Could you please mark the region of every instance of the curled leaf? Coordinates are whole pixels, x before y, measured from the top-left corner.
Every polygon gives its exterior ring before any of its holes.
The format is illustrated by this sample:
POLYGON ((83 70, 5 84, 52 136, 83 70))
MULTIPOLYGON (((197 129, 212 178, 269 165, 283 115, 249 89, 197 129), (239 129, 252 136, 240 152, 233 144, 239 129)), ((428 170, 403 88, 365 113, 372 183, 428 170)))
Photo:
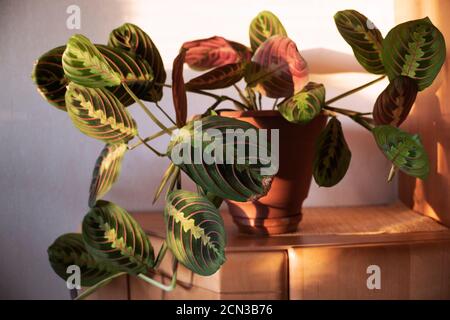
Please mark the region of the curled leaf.
POLYGON ((250 25, 249 32, 250 41, 252 50, 255 51, 261 44, 274 35, 287 36, 286 31, 279 19, 272 12, 268 11, 262 11, 253 19, 250 25))
POLYGON ((413 105, 417 95, 418 90, 417 85, 415 80, 405 76, 399 76, 391 81, 383 92, 378 97, 375 103, 373 111, 373 117, 377 125, 388 124, 395 126, 400 126, 408 115, 413 105))
POLYGON ((316 117, 321 111, 325 103, 325 87, 321 84, 309 82, 302 90, 284 101, 277 107, 285 119, 293 123, 307 123, 316 117))
POLYGON ((74 125, 83 133, 93 138, 109 143, 119 143, 126 142, 134 137, 137 133, 137 129, 136 124, 126 109, 114 95, 106 89, 98 88, 87 88, 70 82, 66 94, 66 105, 68 113, 74 125))
POLYGON ((186 83, 186 90, 209 90, 225 88, 230 86, 236 83, 241 80, 244 74, 245 66, 243 63, 235 63, 233 64, 229 64, 218 67, 208 72, 190 80, 190 81, 186 83))
POLYGON ((426 179, 429 173, 429 164, 428 157, 418 135, 412 135, 398 128, 388 125, 383 125, 375 127, 372 131, 376 142, 383 153, 393 164, 396 167, 408 175, 422 179, 426 179))
POLYGON ((147 236, 139 225, 130 214, 120 207, 110 202, 99 200, 96 204, 86 215, 83 220, 82 227, 83 240, 88 251, 96 260, 120 271, 135 275, 145 272, 154 265, 154 254, 152 246, 147 236))
POLYGON ((325 129, 321 133, 318 139, 316 149, 316 153, 314 162, 313 175, 316 182, 319 186, 330 187, 335 185, 340 182, 347 172, 351 158, 351 153, 345 140, 340 121, 336 117, 332 117, 329 121, 325 129))
POLYGON ((214 36, 214 37, 185 42, 181 48, 186 50, 186 55, 185 62, 194 70, 202 71, 218 67, 229 64, 233 64, 241 62, 245 62, 250 60, 251 54, 250 50, 242 44, 228 40, 222 37, 214 36))
POLYGON ((385 71, 381 57, 383 44, 382 46, 383 38, 379 30, 369 19, 357 11, 353 10, 344 10, 336 13, 334 19, 339 32, 347 43, 352 47, 354 55, 360 64, 369 72, 376 74, 384 74, 385 71))
POLYGON ((90 187, 89 206, 91 207, 95 206, 96 201, 108 192, 116 181, 120 174, 122 162, 124 156, 127 149, 127 145, 123 143, 116 144, 107 144, 101 152, 96 162, 94 169, 90 187))
POLYGON ((288 38, 283 36, 273 36, 264 42, 257 50, 252 58, 252 63, 246 68, 245 76, 248 86, 253 87, 263 95, 273 98, 290 97, 296 92, 300 91, 308 81, 308 70, 306 62, 298 51, 294 42, 288 38))
POLYGON ((186 86, 184 81, 183 72, 183 68, 186 54, 186 50, 182 49, 178 56, 175 59, 173 63, 172 78, 172 94, 176 117, 176 123, 179 128, 186 124, 187 116, 187 105, 186 86))
POLYGON ((418 90, 420 91, 431 85, 433 81, 438 74, 445 60, 446 52, 445 40, 442 34, 432 23, 428 17, 425 18, 406 22, 398 25, 389 32, 383 42, 383 46, 382 59, 388 76, 391 81, 401 75, 409 77, 416 80, 418 86, 418 90))
POLYGON ((161 100, 163 93, 163 85, 166 80, 166 74, 161 56, 157 48, 149 36, 144 31, 134 24, 126 23, 112 31, 109 37, 108 45, 117 48, 134 53, 140 58, 148 62, 154 75, 154 80, 152 85, 142 97, 144 100, 153 101, 155 102, 161 100))
POLYGON ((176 190, 168 195, 164 213, 166 228, 166 242, 171 251, 180 263, 192 271, 200 275, 207 276, 214 274, 225 261, 225 253, 226 237, 223 220, 217 208, 206 198, 196 193, 183 190, 176 190))
POLYGON ((78 34, 74 35, 68 40, 67 45, 62 57, 62 63, 65 74, 67 78, 76 83, 83 86, 95 88, 120 85, 121 81, 120 75, 114 71, 96 47, 91 43, 89 39, 82 35, 78 34))
POLYGON ((107 265, 97 261, 94 258, 86 249, 81 234, 74 233, 70 233, 59 236, 47 250, 50 263, 52 268, 58 276, 66 281, 72 274, 67 272, 67 268, 74 265, 80 267, 80 284, 84 287, 90 287, 118 272, 114 269, 107 265))

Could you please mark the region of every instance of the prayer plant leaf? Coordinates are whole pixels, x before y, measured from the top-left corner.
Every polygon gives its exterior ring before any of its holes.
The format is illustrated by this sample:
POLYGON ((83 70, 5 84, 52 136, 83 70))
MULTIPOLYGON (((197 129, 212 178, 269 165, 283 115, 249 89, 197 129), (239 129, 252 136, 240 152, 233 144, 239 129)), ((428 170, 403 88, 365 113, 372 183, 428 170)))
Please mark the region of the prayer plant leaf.
POLYGON ((252 50, 256 51, 259 46, 264 42, 271 37, 275 35, 283 36, 287 36, 287 32, 278 18, 272 12, 268 11, 262 11, 253 19, 250 25, 249 32, 249 36, 252 50))
POLYGON ((406 76, 415 79, 417 83, 418 89, 420 91, 431 85, 438 74, 445 60, 446 54, 446 48, 444 38, 442 34, 432 23, 428 17, 426 18, 406 22, 398 25, 389 32, 383 42, 383 48, 382 57, 386 72, 391 81, 399 76, 406 76))
POLYGON ((273 98, 290 97, 296 92, 300 91, 308 81, 308 70, 307 63, 300 54, 294 42, 288 38, 283 36, 273 36, 267 40, 257 49, 252 58, 252 62, 247 66, 245 74, 245 79, 249 87, 253 87, 263 95, 273 98))
POLYGON ((378 97, 375 103, 373 111, 373 117, 376 124, 380 125, 388 124, 399 127, 407 117, 416 99, 418 88, 415 80, 405 76, 399 76, 392 80, 385 89, 378 97))
POLYGON ((134 275, 141 273, 145 273, 154 266, 154 255, 153 248, 147 236, 139 225, 129 213, 120 207, 108 201, 98 200, 96 204, 86 215, 83 220, 82 227, 83 240, 88 251, 96 260, 109 266, 119 271, 128 273, 134 275))
POLYGON ((398 128, 388 125, 382 125, 376 127, 372 130, 376 143, 386 157, 399 169, 408 175, 422 179, 426 179, 429 173, 429 162, 427 154, 422 144, 418 135, 412 135, 398 128))
POLYGON ((95 88, 120 85, 121 81, 120 75, 114 71, 96 47, 91 42, 89 39, 82 35, 78 34, 74 35, 68 40, 66 48, 63 54, 62 61, 63 68, 66 76, 69 80, 83 86, 95 88))
POLYGON ((47 250, 49 261, 52 268, 59 277, 66 281, 73 274, 66 271, 69 266, 75 265, 79 267, 81 272, 80 277, 81 286, 86 287, 92 286, 118 272, 118 271, 105 264, 103 264, 95 260, 93 256, 86 250, 81 234, 73 233, 70 233, 59 236, 47 250))
POLYGON ((182 49, 178 56, 175 59, 173 63, 172 78, 172 94, 176 117, 176 125, 180 128, 186 124, 187 116, 187 104, 186 85, 184 81, 183 70, 186 54, 186 50, 182 49))
POLYGON ((90 187, 89 206, 94 207, 97 200, 105 195, 111 188, 118 178, 120 174, 123 158, 127 150, 127 145, 123 143, 119 143, 117 144, 107 144, 101 152, 96 162, 94 169, 90 187))
POLYGON ((339 32, 347 43, 350 45, 357 60, 367 71, 376 74, 384 74, 385 72, 381 57, 383 44, 383 38, 379 30, 369 19, 357 11, 353 10, 344 10, 336 13, 334 17, 335 23, 339 32))
POLYGON ((293 123, 307 123, 316 117, 321 111, 325 103, 325 88, 322 84, 311 82, 309 82, 302 90, 284 101, 278 106, 278 109, 285 119, 293 123))
POLYGON ((160 101, 163 95, 163 85, 166 80, 166 74, 161 56, 157 48, 149 36, 144 31, 134 24, 126 23, 121 26, 113 30, 110 35, 108 45, 117 48, 133 53, 140 58, 146 61, 149 65, 154 75, 153 83, 148 89, 142 97, 142 99, 155 102, 160 101))
POLYGON ((168 154, 174 164, 187 174, 196 184, 221 198, 243 202, 257 199, 267 193, 270 188, 273 174, 269 174, 271 169, 266 168, 271 165, 268 153, 270 146, 260 139, 258 144, 258 129, 250 124, 236 119, 218 116, 208 116, 196 121, 191 121, 174 136, 169 145, 168 154), (235 133, 235 137, 226 131, 235 133), (203 137, 202 141, 198 141, 199 137, 203 137))
POLYGON ((229 64, 218 67, 212 70, 192 79, 186 83, 186 90, 207 90, 220 89, 228 87, 240 81, 244 77, 245 64, 241 63, 232 63, 234 64, 229 64))
POLYGON ((340 121, 336 117, 332 117, 329 121, 325 129, 321 133, 317 141, 316 154, 313 166, 313 175, 316 182, 319 186, 331 187, 340 182, 347 172, 351 158, 351 153, 345 140, 340 121))
POLYGON ((38 91, 43 98, 52 105, 61 110, 66 111, 65 102, 65 97, 66 87, 68 83, 68 79, 65 77, 61 59, 62 59, 62 55, 65 49, 65 46, 60 46, 45 53, 35 62, 32 73, 32 81, 36 84, 38 91))
POLYGON ((228 40, 222 37, 215 36, 209 38, 190 41, 183 44, 182 49, 186 50, 186 62, 193 70, 203 71, 229 64, 233 64, 241 62, 248 62, 251 57, 250 49, 239 43, 228 40))
MULTIPOLYGON (((69 81, 65 75, 62 65, 62 56, 67 46, 61 46, 51 50, 44 54, 36 61, 32 74, 32 79, 38 88, 38 92, 51 104, 61 110, 66 111, 65 100, 66 87, 69 81)), ((130 53, 120 49, 97 44, 96 47, 114 71, 117 72, 135 94, 140 98, 144 98, 151 89, 153 76, 152 70, 147 62, 130 53)), ((119 86, 105 87, 109 90, 126 106, 133 104, 135 101, 120 84, 119 86)))
POLYGON ((214 274, 225 261, 225 255, 226 235, 222 218, 217 208, 206 198, 197 193, 181 190, 172 191, 168 196, 164 213, 166 228, 166 242, 171 251, 180 263, 195 273, 204 276, 208 276, 214 274))
POLYGON ((114 95, 106 89, 100 88, 89 88, 78 85, 74 83, 70 83, 66 93, 66 105, 68 113, 74 125, 83 133, 91 137, 102 141, 106 143, 123 143, 133 138, 137 133, 136 123, 126 109, 114 95))

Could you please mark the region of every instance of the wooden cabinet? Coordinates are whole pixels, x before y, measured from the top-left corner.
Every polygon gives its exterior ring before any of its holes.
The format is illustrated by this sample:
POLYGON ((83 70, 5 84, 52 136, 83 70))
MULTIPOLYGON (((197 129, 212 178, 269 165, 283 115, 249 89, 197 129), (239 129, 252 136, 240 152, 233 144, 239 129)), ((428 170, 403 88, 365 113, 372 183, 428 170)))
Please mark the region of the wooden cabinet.
MULTIPOLYGON (((304 208, 304 219, 297 233, 267 237, 257 237, 239 234, 227 212, 222 212, 227 226, 228 242, 226 253, 227 261, 217 273, 209 277, 195 275, 184 267, 179 268, 177 288, 168 294, 133 277, 125 277, 113 283, 114 287, 106 287, 98 292, 102 299, 118 290, 128 293, 128 299, 450 299, 450 230, 428 217, 418 214, 399 203, 388 206, 333 208, 304 208), (368 289, 367 280, 373 273, 371 268, 379 268, 381 289, 368 289)), ((134 215, 149 235, 156 251, 160 248, 164 234, 162 213, 139 213, 134 215)), ((171 257, 166 256, 155 279, 168 283, 170 276, 171 257)))

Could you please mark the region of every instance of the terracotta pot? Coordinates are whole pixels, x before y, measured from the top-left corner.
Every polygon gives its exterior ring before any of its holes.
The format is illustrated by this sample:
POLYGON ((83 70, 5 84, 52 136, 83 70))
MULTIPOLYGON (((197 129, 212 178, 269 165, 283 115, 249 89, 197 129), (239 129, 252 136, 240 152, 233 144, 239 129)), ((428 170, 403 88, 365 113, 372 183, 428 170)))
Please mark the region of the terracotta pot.
POLYGON ((270 129, 279 129, 279 169, 274 179, 270 190, 267 195, 255 201, 245 202, 226 201, 233 219, 240 231, 245 233, 266 235, 286 233, 296 231, 302 218, 301 210, 303 201, 307 198, 312 177, 312 171, 316 139, 325 126, 327 117, 322 114, 309 123, 304 125, 293 124, 284 119, 278 111, 224 111, 219 115, 234 118, 251 123, 259 128, 270 129))

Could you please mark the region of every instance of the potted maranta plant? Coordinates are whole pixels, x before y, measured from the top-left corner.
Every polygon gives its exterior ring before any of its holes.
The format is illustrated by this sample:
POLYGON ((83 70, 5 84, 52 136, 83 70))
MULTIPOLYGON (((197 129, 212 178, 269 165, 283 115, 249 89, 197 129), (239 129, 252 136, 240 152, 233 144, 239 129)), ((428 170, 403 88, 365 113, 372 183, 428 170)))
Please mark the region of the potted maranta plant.
POLYGON ((364 15, 352 10, 345 10, 335 14, 335 21, 339 32, 352 48, 356 58, 367 71, 381 76, 375 80, 327 100, 324 85, 309 81, 307 64, 277 17, 266 10, 257 15, 250 25, 250 47, 218 36, 184 43, 173 64, 172 85, 166 84, 166 74, 160 54, 149 36, 137 26, 127 23, 112 31, 107 45, 93 44, 83 35, 73 35, 65 45, 51 50, 40 57, 35 65, 32 76, 42 96, 55 107, 66 112, 74 124, 82 133, 106 143, 95 165, 87 203, 89 208, 83 220, 81 234, 74 233, 62 235, 48 249, 50 264, 62 279, 68 279, 67 266, 78 265, 81 271, 81 285, 88 288, 78 298, 83 298, 115 277, 127 273, 166 290, 173 290, 178 262, 197 274, 206 276, 215 273, 225 261, 226 234, 218 208, 223 200, 227 201, 234 219, 242 231, 257 233, 279 233, 295 230, 301 218, 301 204, 307 196, 312 175, 319 186, 332 187, 343 178, 349 166, 351 153, 346 143, 338 115, 349 117, 371 132, 380 149, 392 165, 388 180, 399 170, 414 177, 425 179, 429 171, 428 158, 419 138, 398 128, 408 115, 418 92, 431 85, 445 60, 445 44, 442 34, 427 18, 407 22, 396 26, 384 37, 364 15), (110 189, 119 176, 122 158, 137 146, 145 146, 157 155, 171 159, 169 165, 155 194, 155 201, 166 188, 166 206, 164 212, 167 234, 164 243, 156 257, 150 242, 139 225, 127 211, 116 204, 101 199, 110 189), (375 102, 373 112, 364 113, 333 107, 334 102, 374 83, 387 76, 390 82, 375 102), (146 139, 139 135, 136 123, 126 108, 136 102, 161 130, 146 139), (206 107, 204 113, 187 121, 187 91, 214 98, 214 104, 206 107), (170 285, 162 285, 149 275, 155 272, 168 249, 174 255, 174 273, 170 285), (172 119, 158 103, 162 97, 164 87, 171 87, 176 118, 172 119), (173 136, 166 152, 160 152, 150 145, 151 140, 166 134, 173 136), (212 141, 222 141, 231 129, 237 139, 225 142, 227 151, 211 148, 212 141), (181 171, 197 184, 196 192, 182 190, 181 171), (183 64, 197 70, 206 72, 186 82, 183 77, 183 64), (240 99, 210 92, 230 86, 236 87, 240 99), (246 133, 260 128, 269 130, 271 134, 253 141, 246 133), (160 120, 142 100, 153 103, 167 117, 167 121, 160 120), (232 101, 238 111, 219 109, 223 101, 232 101), (261 94, 274 100, 268 110, 261 105, 261 94), (210 160, 195 155, 209 152, 210 160), (229 161, 216 161, 226 156, 229 161))

